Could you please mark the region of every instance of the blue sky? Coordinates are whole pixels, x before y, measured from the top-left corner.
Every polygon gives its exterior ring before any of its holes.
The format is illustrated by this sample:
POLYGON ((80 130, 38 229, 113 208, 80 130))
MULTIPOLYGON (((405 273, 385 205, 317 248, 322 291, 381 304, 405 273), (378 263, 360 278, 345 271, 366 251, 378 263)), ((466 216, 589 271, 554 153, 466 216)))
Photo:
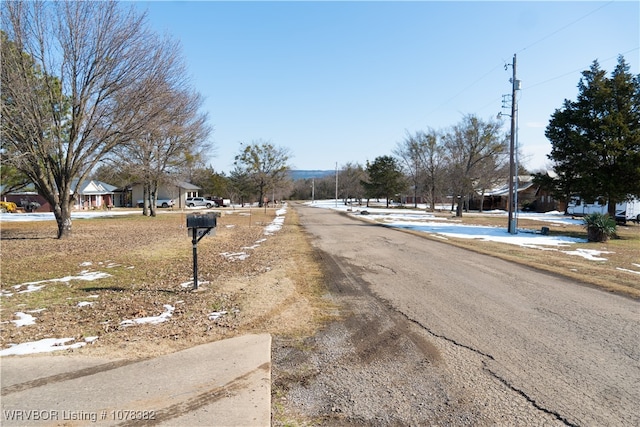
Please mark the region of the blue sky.
MULTIPOLYGON (((623 54, 633 74, 640 74, 640 1, 584 2, 569 1, 375 2, 274 2, 158 1, 134 3, 147 13, 152 28, 180 40, 194 87, 206 98, 204 108, 215 131, 210 138, 215 148, 208 161, 217 171, 229 172, 241 144, 263 139, 290 150, 293 169, 333 169, 352 161, 362 164, 381 155, 389 155, 408 132, 431 129, 442 130, 459 123, 465 114, 474 114, 486 120, 494 117, 502 110, 502 96, 510 94, 512 69, 503 67, 517 55, 517 77, 523 84, 518 96, 519 118, 518 140, 524 155, 521 161, 532 170, 549 164, 546 156, 551 148, 543 133, 552 113, 567 99, 575 99, 581 73, 597 58, 602 68, 611 73, 617 62, 617 55, 623 54)), ((503 129, 508 130, 508 116, 503 129)))

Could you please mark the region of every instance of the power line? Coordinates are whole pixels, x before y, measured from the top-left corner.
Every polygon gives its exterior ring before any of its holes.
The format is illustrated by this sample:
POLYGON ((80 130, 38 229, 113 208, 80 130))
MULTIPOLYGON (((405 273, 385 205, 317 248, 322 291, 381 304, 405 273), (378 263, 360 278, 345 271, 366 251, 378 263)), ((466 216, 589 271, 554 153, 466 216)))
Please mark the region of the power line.
POLYGON ((608 2, 586 14, 569 23, 562 27, 550 33, 538 40, 523 48, 515 53, 520 53, 529 48, 553 36, 571 26, 584 19, 605 7, 613 3, 613 0, 608 2))
MULTIPOLYGON (((613 3, 615 0, 611 0, 563 26, 555 30, 534 42, 524 47, 515 53, 520 53, 550 38, 590 16, 613 3)), ((438 106, 427 113, 427 117, 439 110, 453 100, 457 98, 465 93, 495 71, 497 69, 505 66, 505 62, 503 59, 503 63, 494 67, 457 93, 438 105, 438 106)), ((526 89, 538 86, 574 73, 584 71, 584 68, 579 70, 575 70, 527 87, 526 89)), ((637 47, 621 54, 623 55, 638 49, 637 47)), ((605 62, 612 58, 608 58, 602 61, 605 62)))
MULTIPOLYGON (((547 83, 564 77, 570 75, 580 72, 585 71, 589 66, 579 68, 575 70, 564 73, 532 85, 527 86, 524 90, 530 89, 547 83)), ((624 52, 618 55, 606 58, 602 60, 599 60, 599 63, 605 63, 614 59, 617 59, 619 55, 623 55, 640 49, 640 46, 634 48, 624 52)))

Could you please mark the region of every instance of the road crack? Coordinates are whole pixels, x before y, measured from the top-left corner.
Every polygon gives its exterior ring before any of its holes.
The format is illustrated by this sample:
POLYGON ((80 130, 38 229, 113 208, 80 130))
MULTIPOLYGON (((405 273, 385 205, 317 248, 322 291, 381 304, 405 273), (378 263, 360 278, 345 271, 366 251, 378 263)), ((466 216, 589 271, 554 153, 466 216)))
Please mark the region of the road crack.
MULTIPOLYGON (((535 408, 553 417, 567 426, 574 427, 578 427, 578 425, 573 423, 560 414, 542 406, 532 398, 524 391, 517 388, 508 381, 497 374, 488 367, 486 361, 482 361, 483 369, 505 386, 522 397, 535 408)), ((397 311, 409 321, 417 325, 426 332, 437 338, 442 339, 459 347, 466 349, 493 361, 497 360, 491 355, 468 345, 461 343, 456 340, 435 332, 425 325, 402 312, 398 310, 397 311)))
POLYGON ((571 422, 564 417, 560 414, 552 410, 548 409, 544 407, 539 404, 525 392, 517 388, 504 378, 500 376, 493 371, 483 361, 483 369, 488 372, 491 376, 495 378, 504 385, 511 390, 515 392, 524 398, 528 402, 537 409, 543 412, 552 416, 562 423, 567 426, 574 427, 578 427, 578 425, 571 422))
POLYGON ((493 356, 475 348, 459 342, 453 339, 441 334, 436 333, 431 329, 417 320, 410 317, 406 314, 396 309, 396 311, 405 317, 409 321, 417 325, 422 329, 434 337, 442 339, 455 345, 456 346, 466 349, 478 354, 491 360, 495 360, 493 356))

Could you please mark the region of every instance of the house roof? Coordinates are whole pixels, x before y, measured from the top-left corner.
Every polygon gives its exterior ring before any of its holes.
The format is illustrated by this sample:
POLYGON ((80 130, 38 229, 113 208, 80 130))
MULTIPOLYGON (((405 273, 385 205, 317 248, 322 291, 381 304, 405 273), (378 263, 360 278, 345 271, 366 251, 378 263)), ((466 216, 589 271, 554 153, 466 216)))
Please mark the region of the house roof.
MULTIPOLYGON (((517 193, 521 192, 526 190, 533 186, 533 177, 529 175, 522 176, 518 176, 517 193)), ((489 190, 484 193, 485 196, 505 196, 509 195, 509 187, 508 182, 502 186, 489 190)))
POLYGON ((196 186, 190 183, 182 181, 176 183, 177 186, 186 190, 198 190, 202 188, 197 186, 196 186))
POLYGON ((88 180, 83 181, 78 184, 78 180, 74 179, 72 182, 72 188, 77 188, 78 194, 85 195, 96 195, 113 194, 117 187, 110 185, 100 181, 94 180, 88 180))

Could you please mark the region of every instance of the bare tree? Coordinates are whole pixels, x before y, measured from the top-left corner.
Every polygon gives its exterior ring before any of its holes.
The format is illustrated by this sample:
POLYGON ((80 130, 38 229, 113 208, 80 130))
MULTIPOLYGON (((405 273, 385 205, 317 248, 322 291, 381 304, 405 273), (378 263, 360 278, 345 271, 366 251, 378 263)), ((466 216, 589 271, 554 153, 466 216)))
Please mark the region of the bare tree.
POLYGON ((2 1, 2 27, 11 43, 2 44, 2 149, 13 156, 15 166, 28 175, 53 208, 58 228, 58 238, 71 236, 71 207, 78 190, 72 186, 84 180, 101 159, 117 145, 128 142, 137 137, 156 113, 145 108, 158 96, 157 90, 168 78, 175 55, 171 49, 166 49, 167 43, 148 30, 145 15, 136 14, 133 4, 126 10, 114 2, 65 1, 2 1))
POLYGON ((445 148, 442 143, 440 135, 432 129, 422 133, 421 138, 424 144, 423 156, 422 160, 424 165, 426 185, 429 205, 430 210, 434 212, 436 203, 442 195, 444 189, 445 171, 447 166, 445 148))
POLYGON ((502 157, 506 155, 508 149, 507 138, 500 130, 500 123, 492 120, 485 122, 473 115, 466 115, 458 125, 453 126, 451 130, 444 135, 444 144, 446 148, 448 161, 449 177, 454 198, 458 198, 457 216, 462 216, 462 207, 469 195, 478 189, 479 183, 487 180, 496 174, 496 170, 503 163, 502 157))
POLYGON ((339 191, 343 198, 345 205, 347 204, 349 199, 354 198, 358 200, 358 203, 362 203, 365 191, 362 182, 367 180, 366 172, 360 164, 350 162, 342 167, 338 174, 339 191))
POLYGON ((234 175, 245 178, 243 178, 245 182, 250 182, 253 189, 257 191, 259 207, 262 207, 267 193, 269 190, 273 191, 286 180, 289 167, 287 163, 289 159, 289 152, 286 148, 277 147, 270 142, 259 140, 245 146, 237 156, 236 154, 234 163, 235 167, 234 175))
MULTIPOLYGON (((207 115, 199 112, 203 102, 201 95, 187 88, 187 82, 179 80, 172 82, 164 82, 163 88, 156 88, 162 92, 153 103, 146 106, 153 113, 154 119, 149 121, 137 138, 116 148, 112 160, 115 166, 120 167, 131 180, 143 184, 143 215, 156 216, 156 204, 158 189, 161 185, 175 183, 190 167, 199 162, 203 154, 210 146, 206 141, 212 129, 207 124, 207 115), (172 89, 171 84, 181 87, 172 89)), ((176 72, 175 75, 184 76, 184 72, 176 72)))
POLYGON ((423 151, 424 153, 424 141, 422 137, 423 132, 417 132, 415 136, 406 131, 405 139, 401 142, 397 143, 396 147, 393 151, 393 154, 400 159, 400 164, 405 174, 409 179, 413 191, 414 207, 417 207, 418 194, 422 191, 422 187, 424 172, 423 151))
POLYGON ((417 198, 418 194, 426 193, 429 209, 434 210, 438 194, 442 193, 445 167, 445 151, 438 134, 435 130, 431 129, 427 131, 417 131, 413 135, 407 132, 404 140, 397 144, 394 154, 400 158, 406 174, 412 183, 414 194, 414 207, 417 206, 417 198))

